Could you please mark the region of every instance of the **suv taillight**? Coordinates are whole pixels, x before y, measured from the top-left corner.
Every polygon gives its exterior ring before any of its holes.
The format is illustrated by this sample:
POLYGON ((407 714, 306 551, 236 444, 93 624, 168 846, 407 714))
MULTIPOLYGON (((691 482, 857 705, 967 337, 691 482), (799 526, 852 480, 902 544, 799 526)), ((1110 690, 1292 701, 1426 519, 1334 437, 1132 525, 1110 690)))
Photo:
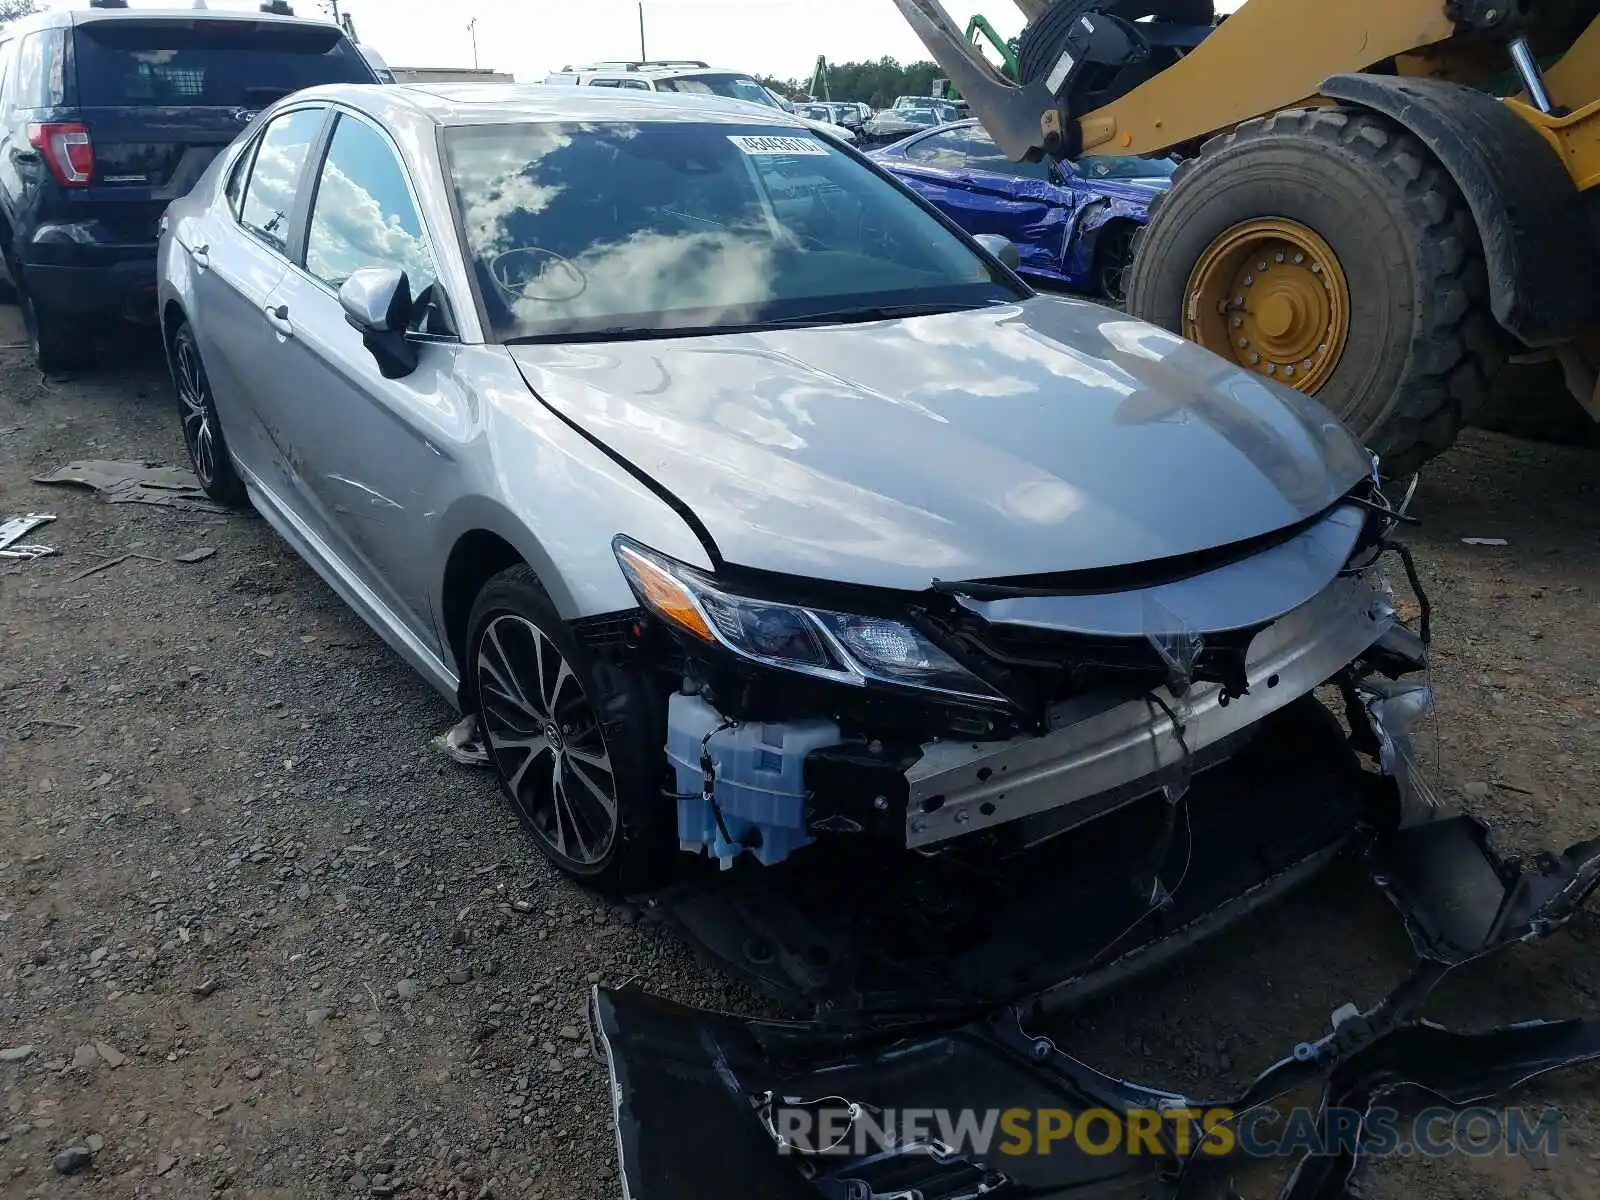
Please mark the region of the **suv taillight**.
POLYGON ((39 151, 57 181, 67 187, 87 187, 92 180, 94 161, 91 140, 87 128, 80 122, 63 123, 29 124, 28 131, 30 143, 39 151))

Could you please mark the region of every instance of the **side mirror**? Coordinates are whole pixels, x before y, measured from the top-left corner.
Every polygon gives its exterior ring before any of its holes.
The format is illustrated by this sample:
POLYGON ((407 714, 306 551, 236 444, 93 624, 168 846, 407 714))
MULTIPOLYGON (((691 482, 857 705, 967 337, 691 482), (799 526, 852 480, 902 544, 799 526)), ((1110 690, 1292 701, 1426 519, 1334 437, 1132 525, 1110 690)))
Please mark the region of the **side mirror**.
POLYGON ((373 355, 385 379, 402 378, 417 369, 416 349, 406 336, 412 315, 413 303, 409 281, 404 272, 394 268, 363 268, 352 273, 340 288, 339 297, 347 323, 362 334, 364 347, 373 355))
POLYGON ((978 234, 973 238, 976 242, 1012 271, 1017 271, 1020 267, 1020 254, 1015 244, 1009 239, 1003 236, 994 234, 978 234))

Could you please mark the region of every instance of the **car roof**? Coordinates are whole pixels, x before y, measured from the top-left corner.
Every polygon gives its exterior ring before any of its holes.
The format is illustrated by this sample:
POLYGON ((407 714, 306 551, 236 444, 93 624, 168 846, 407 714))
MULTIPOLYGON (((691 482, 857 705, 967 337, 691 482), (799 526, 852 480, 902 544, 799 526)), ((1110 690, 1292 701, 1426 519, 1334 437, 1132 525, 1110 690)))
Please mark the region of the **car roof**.
POLYGON ((393 85, 324 85, 296 93, 293 102, 319 98, 343 102, 382 120, 421 115, 437 125, 452 126, 595 120, 639 122, 728 122, 751 123, 807 129, 812 128, 783 110, 722 97, 668 92, 647 92, 537 84, 420 83, 393 85))
POLYGON ((732 68, 718 67, 699 60, 672 60, 653 62, 606 62, 564 67, 554 74, 596 75, 600 76, 666 78, 707 74, 728 74, 754 78, 748 72, 732 68))
POLYGON ((215 9, 184 7, 144 7, 110 8, 80 7, 47 9, 7 23, 2 33, 9 34, 27 32, 35 29, 71 26, 108 21, 131 20, 148 21, 157 20, 258 22, 337 28, 331 20, 313 16, 287 15, 260 10, 256 5, 239 9, 215 9))

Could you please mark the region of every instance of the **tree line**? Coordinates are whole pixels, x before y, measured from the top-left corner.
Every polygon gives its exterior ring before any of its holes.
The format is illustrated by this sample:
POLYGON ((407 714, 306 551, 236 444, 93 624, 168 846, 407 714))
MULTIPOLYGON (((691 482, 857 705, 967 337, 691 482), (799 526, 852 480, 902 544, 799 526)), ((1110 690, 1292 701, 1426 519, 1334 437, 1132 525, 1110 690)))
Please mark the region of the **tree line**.
MULTIPOLYGON (((934 79, 943 77, 940 68, 930 60, 903 64, 891 56, 886 56, 876 61, 830 64, 828 71, 829 94, 833 100, 865 102, 876 109, 891 107, 898 96, 907 95, 930 96, 934 79)), ((809 99, 811 79, 778 79, 760 78, 762 83, 782 95, 794 100, 809 99)), ((821 98, 820 86, 817 98, 821 98)))

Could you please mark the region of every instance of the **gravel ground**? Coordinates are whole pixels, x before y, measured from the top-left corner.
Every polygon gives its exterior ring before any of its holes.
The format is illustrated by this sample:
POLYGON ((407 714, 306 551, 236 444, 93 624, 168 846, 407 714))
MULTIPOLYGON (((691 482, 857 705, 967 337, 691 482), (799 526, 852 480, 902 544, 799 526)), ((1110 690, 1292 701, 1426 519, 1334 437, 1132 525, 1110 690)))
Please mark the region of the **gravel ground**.
MULTIPOLYGON (((159 361, 139 354, 71 380, 41 380, 15 347, 0 349, 0 515, 48 510, 60 519, 33 537, 61 548, 61 557, 0 567, 0 1195, 605 1197, 619 1194, 605 1078, 582 1033, 588 986, 633 978, 684 1002, 748 1009, 750 998, 697 964, 672 933, 554 877, 481 773, 450 764, 427 745, 452 714, 258 519, 107 502, 83 490, 35 485, 31 477, 78 458, 184 463, 174 405, 159 361)), ((1600 831, 1596 600, 1600 561, 1594 454, 1475 434, 1428 472, 1415 507, 1428 523, 1413 539, 1437 609, 1443 783, 1463 804, 1495 821, 1510 848, 1559 847, 1600 831), (1506 547, 1463 546, 1462 536, 1505 537, 1506 547)), ((1399 923, 1354 872, 1337 871, 1254 922, 1067 1021, 1070 1046, 1108 1068, 1218 1093, 1252 1075, 1349 999, 1368 1004, 1402 976, 1409 962, 1399 923)), ((1527 1102, 1563 1112, 1563 1152, 1550 1160, 1385 1161, 1366 1185, 1369 1195, 1600 1197, 1600 1102, 1594 1073, 1576 1072, 1527 1092, 1527 1102)), ((1441 991, 1429 1015, 1454 1026, 1595 1012, 1600 979, 1592 948, 1600 925, 1588 917, 1569 934, 1477 967, 1441 991)), ((1269 1163, 1239 1177, 1251 1198, 1272 1194, 1282 1170, 1269 1163)), ((18 341, 13 309, 2 309, 0 343, 18 341)))

